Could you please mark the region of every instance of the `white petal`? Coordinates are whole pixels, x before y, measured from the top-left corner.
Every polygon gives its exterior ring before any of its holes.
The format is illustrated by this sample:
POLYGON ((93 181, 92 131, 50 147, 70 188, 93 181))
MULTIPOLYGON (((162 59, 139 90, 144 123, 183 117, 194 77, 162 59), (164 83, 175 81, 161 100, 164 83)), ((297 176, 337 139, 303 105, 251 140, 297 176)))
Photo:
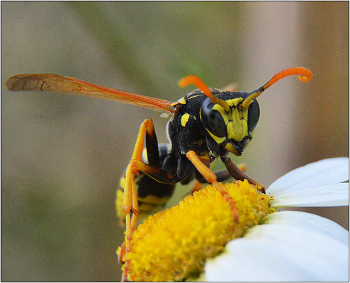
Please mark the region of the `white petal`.
POLYGON ((331 158, 312 163, 294 170, 288 173, 277 180, 267 189, 267 194, 274 197, 274 202, 271 204, 276 207, 287 206, 333 206, 348 205, 349 195, 349 183, 340 183, 349 180, 349 162, 348 158, 331 158))
POLYGON ((272 206, 277 208, 280 207, 315 207, 324 206, 322 207, 331 206, 344 206, 349 204, 349 183, 337 183, 339 184, 324 185, 316 186, 308 188, 304 188, 292 189, 290 191, 286 191, 275 196, 271 203, 272 206))
POLYGON ((307 213, 291 211, 272 214, 273 215, 266 217, 265 224, 252 227, 244 237, 232 241, 227 245, 225 253, 211 260, 207 261, 205 269, 205 277, 207 281, 348 281, 348 232, 339 225, 327 219, 307 213))
POLYGON ((268 191, 277 189, 286 188, 309 185, 310 183, 314 185, 331 184, 343 182, 349 180, 349 159, 345 157, 340 157, 338 158, 331 158, 322 160, 312 163, 308 164, 304 166, 291 171, 280 178, 273 183, 268 189, 268 191))
POLYGON ((287 223, 291 226, 308 230, 322 234, 329 235, 327 236, 337 240, 347 245, 348 243, 349 232, 344 228, 335 222, 323 217, 313 214, 304 212, 294 211, 284 211, 277 213, 273 213, 269 215, 263 219, 263 224, 281 224, 283 225, 287 223))

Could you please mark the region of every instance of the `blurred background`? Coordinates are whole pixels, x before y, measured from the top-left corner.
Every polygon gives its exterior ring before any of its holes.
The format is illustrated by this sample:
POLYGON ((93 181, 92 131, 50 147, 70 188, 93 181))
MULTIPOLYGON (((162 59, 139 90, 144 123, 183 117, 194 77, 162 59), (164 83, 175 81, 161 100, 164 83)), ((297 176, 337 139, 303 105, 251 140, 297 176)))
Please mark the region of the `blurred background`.
MULTIPOLYGON (((304 84, 294 76, 280 81, 258 98, 262 114, 253 139, 241 158, 232 157, 235 162, 244 162, 247 166, 247 173, 267 187, 279 177, 297 167, 325 158, 348 155, 349 25, 349 2, 2 2, 2 85, 9 76, 21 73, 55 73, 126 91, 176 101, 193 88, 180 89, 177 85, 179 79, 191 73, 199 75, 208 86, 222 88, 232 83, 236 84, 239 90, 251 91, 263 85, 277 72, 289 67, 304 66, 313 71, 314 79, 304 84)), ((120 266, 117 262, 115 251, 123 240, 123 229, 118 226, 114 206, 115 192, 119 179, 131 156, 140 124, 147 117, 153 118, 160 143, 167 142, 165 131, 167 119, 162 119, 157 112, 102 99, 58 94, 8 92, 2 86, 2 281, 115 281, 120 279, 120 266)), ((348 207, 307 210, 329 218, 348 228, 348 207)), ((176 204, 189 189, 179 186, 170 205, 176 204)))

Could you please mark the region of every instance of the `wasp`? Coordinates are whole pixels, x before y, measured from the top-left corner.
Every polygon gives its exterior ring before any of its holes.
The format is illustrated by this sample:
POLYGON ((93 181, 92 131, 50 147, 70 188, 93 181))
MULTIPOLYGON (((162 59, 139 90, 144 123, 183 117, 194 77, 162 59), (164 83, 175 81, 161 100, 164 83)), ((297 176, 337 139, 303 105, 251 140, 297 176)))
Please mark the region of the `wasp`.
POLYGON ((198 88, 175 102, 134 94, 101 86, 73 78, 50 74, 21 74, 9 78, 5 84, 6 88, 13 91, 50 91, 85 95, 115 100, 173 114, 167 125, 167 133, 170 144, 158 144, 156 133, 151 119, 146 119, 141 125, 132 156, 120 185, 121 189, 117 193, 117 208, 125 214, 126 234, 119 256, 120 261, 125 263, 122 280, 127 280, 130 262, 127 255, 131 250, 131 238, 136 226, 137 215, 141 211, 153 210, 154 206, 163 205, 170 197, 177 183, 186 184, 195 179, 200 183, 211 183, 221 194, 229 204, 236 222, 239 216, 234 202, 219 182, 232 177, 238 180, 246 179, 264 194, 264 187, 237 167, 228 155, 231 153, 239 157, 252 139, 254 130, 259 120, 260 108, 256 98, 264 91, 276 82, 285 77, 296 74, 300 80, 305 82, 311 80, 313 74, 308 69, 301 67, 295 67, 286 69, 276 74, 263 86, 251 92, 238 91, 234 92, 207 87, 199 77, 192 75, 186 77, 178 83, 182 87, 194 84, 198 88), (213 172, 210 168, 211 163, 219 157, 224 164, 227 170, 213 172))

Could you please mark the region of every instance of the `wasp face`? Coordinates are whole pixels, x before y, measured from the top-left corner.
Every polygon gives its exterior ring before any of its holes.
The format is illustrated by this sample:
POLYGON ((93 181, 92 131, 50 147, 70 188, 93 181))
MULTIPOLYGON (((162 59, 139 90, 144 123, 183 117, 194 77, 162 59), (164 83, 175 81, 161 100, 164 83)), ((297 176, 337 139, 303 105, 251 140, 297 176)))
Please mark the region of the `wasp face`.
POLYGON ((215 141, 221 147, 238 156, 240 155, 249 143, 252 138, 252 133, 258 121, 260 112, 258 103, 255 99, 251 101, 248 107, 244 108, 241 105, 245 98, 249 96, 249 93, 243 92, 225 92, 217 94, 217 97, 225 101, 229 105, 228 111, 218 104, 214 103, 208 98, 203 102, 201 109, 201 116, 202 122, 208 133, 215 141))

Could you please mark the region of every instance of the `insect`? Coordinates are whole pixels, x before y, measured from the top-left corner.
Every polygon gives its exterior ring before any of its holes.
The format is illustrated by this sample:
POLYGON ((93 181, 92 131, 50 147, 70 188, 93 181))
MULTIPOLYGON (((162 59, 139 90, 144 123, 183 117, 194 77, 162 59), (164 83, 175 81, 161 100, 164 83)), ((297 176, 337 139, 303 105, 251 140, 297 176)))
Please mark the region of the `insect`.
POLYGON ((145 196, 144 203, 150 203, 149 199, 155 196, 167 201, 177 183, 187 184, 194 179, 201 183, 211 183, 221 194, 230 205, 235 221, 238 217, 234 201, 222 187, 219 181, 232 177, 238 180, 246 179, 264 193, 264 187, 241 171, 228 156, 229 152, 239 157, 252 139, 253 131, 258 123, 260 112, 258 103, 256 99, 260 94, 280 79, 292 75, 298 75, 299 79, 305 82, 311 80, 312 74, 309 70, 302 67, 294 67, 282 71, 273 76, 265 85, 251 92, 231 92, 207 87, 198 77, 193 75, 186 77, 179 82, 181 88, 194 83, 198 88, 175 102, 133 94, 122 91, 96 85, 90 83, 67 77, 49 74, 23 74, 14 76, 8 79, 5 85, 9 90, 18 91, 51 91, 86 95, 116 100, 154 109, 172 114, 167 126, 167 132, 170 144, 158 144, 154 127, 151 119, 146 119, 141 125, 132 157, 127 167, 122 186, 124 188, 122 209, 125 214, 126 232, 125 241, 119 254, 120 261, 124 257, 125 263, 122 280, 127 280, 129 265, 127 254, 131 251, 131 238, 136 225, 137 214, 140 210, 138 200, 145 196), (209 168, 211 163, 218 158, 222 160, 227 170, 213 173, 209 168), (144 144, 146 153, 142 159, 144 144))
MULTIPOLYGON (((142 172, 138 172, 135 176, 135 180, 138 204, 138 209, 137 220, 138 222, 142 221, 151 214, 155 213, 163 209, 171 197, 174 191, 176 183, 162 183, 150 177, 142 172)), ((146 144, 142 154, 142 162, 160 169, 162 166, 165 159, 169 154, 171 150, 170 144, 165 144, 163 143, 158 145, 156 135, 152 139, 146 132, 146 144)), ((125 227, 125 214, 123 208, 123 203, 126 180, 124 171, 124 175, 120 178, 119 187, 117 190, 116 199, 116 209, 118 217, 122 226, 125 227)), ((213 173, 216 175, 218 183, 224 181, 230 178, 231 174, 226 170, 220 170, 213 173)), ((192 186, 191 194, 195 191, 201 189, 203 183, 208 182, 200 175, 198 175, 199 180, 192 186)), ((186 184, 193 180, 192 176, 187 180, 183 180, 181 184, 186 184)), ((242 170, 244 170, 244 165, 237 165, 242 170)))

